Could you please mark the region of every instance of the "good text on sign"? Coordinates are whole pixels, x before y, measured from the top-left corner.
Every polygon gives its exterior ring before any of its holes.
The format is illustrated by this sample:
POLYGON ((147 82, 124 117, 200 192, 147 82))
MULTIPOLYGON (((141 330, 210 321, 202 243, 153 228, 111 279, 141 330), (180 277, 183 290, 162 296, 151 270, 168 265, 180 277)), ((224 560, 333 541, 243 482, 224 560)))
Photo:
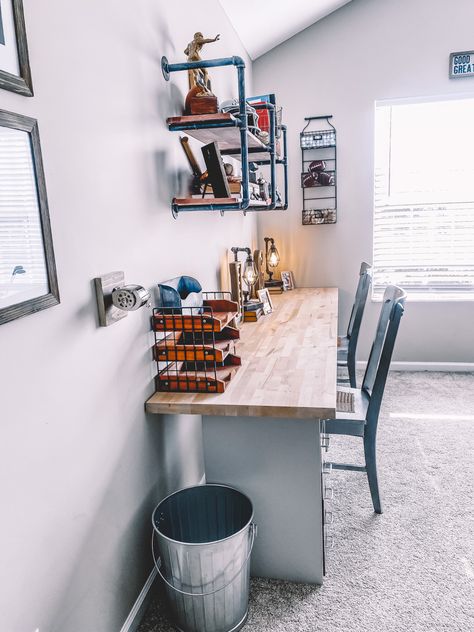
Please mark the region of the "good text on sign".
POLYGON ((457 78, 474 76, 474 51, 465 51, 463 52, 458 52, 450 54, 450 78, 457 78))

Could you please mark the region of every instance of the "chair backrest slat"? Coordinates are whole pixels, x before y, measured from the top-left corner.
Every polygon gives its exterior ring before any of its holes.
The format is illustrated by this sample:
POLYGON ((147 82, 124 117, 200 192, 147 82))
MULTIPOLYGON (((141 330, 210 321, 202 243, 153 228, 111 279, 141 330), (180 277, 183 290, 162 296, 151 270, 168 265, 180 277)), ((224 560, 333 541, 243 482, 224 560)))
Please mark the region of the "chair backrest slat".
POLYGON ((404 298, 405 294, 403 290, 396 286, 388 286, 385 290, 375 336, 370 353, 362 385, 362 389, 370 395, 374 385, 384 342, 386 335, 390 317, 394 303, 399 299, 404 298))
POLYGON ((362 386, 362 390, 369 394, 370 400, 367 415, 367 424, 375 430, 386 381, 401 318, 404 312, 404 306, 406 295, 402 289, 396 286, 388 286, 385 291, 375 337, 371 350, 362 386))
POLYGON ((366 262, 362 262, 360 269, 360 274, 354 302, 352 308, 347 330, 347 336, 349 339, 354 338, 354 343, 357 344, 357 340, 369 290, 372 278, 372 266, 366 262))

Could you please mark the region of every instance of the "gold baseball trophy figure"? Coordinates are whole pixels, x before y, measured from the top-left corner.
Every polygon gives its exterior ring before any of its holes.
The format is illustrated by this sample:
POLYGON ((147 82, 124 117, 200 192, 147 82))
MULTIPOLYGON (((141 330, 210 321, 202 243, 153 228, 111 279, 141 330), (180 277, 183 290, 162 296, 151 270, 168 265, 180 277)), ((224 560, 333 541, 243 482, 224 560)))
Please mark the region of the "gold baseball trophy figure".
MULTIPOLYGON (((192 41, 189 43, 184 52, 187 56, 187 62, 197 62, 202 60, 200 53, 204 45, 210 43, 214 43, 220 39, 220 35, 218 33, 214 39, 204 38, 202 32, 196 32, 192 41)), ((189 88, 191 89, 198 85, 205 93, 212 95, 211 86, 207 71, 207 69, 203 68, 202 69, 188 70, 189 84, 189 88)))
MULTIPOLYGON (((206 114, 218 112, 218 105, 216 96, 212 93, 211 84, 207 70, 206 68, 188 69, 189 88, 190 89, 186 97, 185 108, 186 114, 206 114)), ((200 54, 202 49, 205 44, 216 42, 220 39, 220 34, 216 35, 213 39, 209 38, 205 38, 201 32, 196 32, 193 39, 187 46, 184 52, 187 56, 187 62, 197 62, 202 61, 200 54)))

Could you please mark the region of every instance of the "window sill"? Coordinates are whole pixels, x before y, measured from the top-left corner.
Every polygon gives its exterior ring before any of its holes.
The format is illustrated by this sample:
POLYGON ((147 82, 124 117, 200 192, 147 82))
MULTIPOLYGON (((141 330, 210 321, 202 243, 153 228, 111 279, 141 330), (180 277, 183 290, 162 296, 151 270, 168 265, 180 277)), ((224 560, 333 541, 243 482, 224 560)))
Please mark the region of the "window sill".
MULTIPOLYGON (((453 297, 433 296, 433 295, 424 297, 422 296, 414 296, 407 293, 406 301, 410 303, 441 303, 445 304, 450 303, 474 303, 474 294, 469 297, 453 297)), ((371 303, 381 303, 383 299, 383 295, 379 297, 371 297, 371 303)))

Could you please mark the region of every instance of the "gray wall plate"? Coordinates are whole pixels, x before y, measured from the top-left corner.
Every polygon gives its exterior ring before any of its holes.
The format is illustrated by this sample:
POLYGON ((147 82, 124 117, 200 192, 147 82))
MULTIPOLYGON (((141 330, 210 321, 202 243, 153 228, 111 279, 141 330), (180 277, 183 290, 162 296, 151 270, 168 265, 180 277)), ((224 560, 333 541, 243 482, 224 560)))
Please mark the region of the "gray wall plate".
POLYGON ((108 326, 126 317, 128 312, 119 309, 112 304, 112 292, 115 288, 124 286, 124 272, 120 271, 115 271, 94 279, 97 301, 100 326, 108 326))

